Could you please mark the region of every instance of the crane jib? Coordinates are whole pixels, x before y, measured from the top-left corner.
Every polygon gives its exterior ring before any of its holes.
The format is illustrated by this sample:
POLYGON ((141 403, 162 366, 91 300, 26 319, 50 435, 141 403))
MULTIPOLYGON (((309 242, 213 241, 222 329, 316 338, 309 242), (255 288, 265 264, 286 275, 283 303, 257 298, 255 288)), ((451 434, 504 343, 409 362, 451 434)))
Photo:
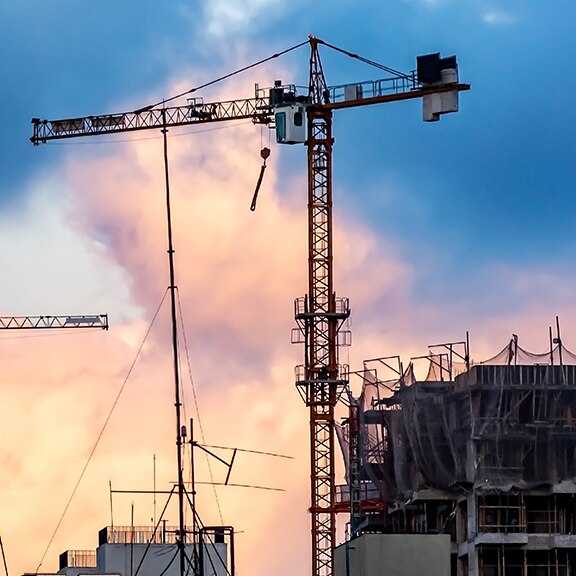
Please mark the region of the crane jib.
POLYGON ((95 315, 34 316, 0 316, 0 330, 7 329, 17 330, 28 329, 36 330, 41 329, 66 328, 99 328, 104 330, 108 330, 109 326, 107 314, 97 314, 95 315))
POLYGON ((195 99, 184 106, 171 107, 166 109, 158 108, 133 112, 54 120, 32 119, 33 133, 31 140, 35 145, 52 140, 94 135, 119 133, 157 128, 181 126, 218 121, 249 119, 255 123, 268 124, 273 120, 267 98, 259 97, 250 99, 210 103, 205 103, 195 99))
MULTIPOLYGON (((33 134, 30 140, 35 145, 55 140, 85 136, 120 133, 167 127, 174 127, 221 121, 246 119, 258 124, 273 126, 275 105, 270 100, 279 87, 267 90, 257 89, 257 96, 249 99, 204 103, 202 99, 190 99, 186 105, 163 108, 144 108, 137 111, 65 119, 49 120, 32 119, 33 134)), ((428 95, 462 91, 470 89, 470 85, 454 83, 450 84, 425 86, 412 79, 387 78, 379 80, 329 87, 325 103, 311 105, 316 107, 334 110, 423 97, 428 95)), ((311 106, 304 97, 296 97, 293 86, 279 88, 284 90, 302 105, 311 106)))

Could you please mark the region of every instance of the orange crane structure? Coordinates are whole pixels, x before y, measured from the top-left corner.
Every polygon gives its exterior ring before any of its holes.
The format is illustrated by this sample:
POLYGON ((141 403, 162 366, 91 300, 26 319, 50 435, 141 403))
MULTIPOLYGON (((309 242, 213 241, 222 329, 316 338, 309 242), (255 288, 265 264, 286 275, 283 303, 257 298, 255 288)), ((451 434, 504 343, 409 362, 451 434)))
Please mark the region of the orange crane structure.
POLYGON ((333 111, 382 103, 422 98, 424 121, 437 121, 443 113, 458 111, 458 93, 471 87, 458 82, 456 57, 441 58, 439 53, 418 57, 416 72, 402 73, 331 45, 311 36, 308 42, 310 49, 308 94, 299 96, 294 85, 283 85, 278 81, 267 91, 256 86, 255 97, 247 99, 205 103, 200 98, 190 98, 185 105, 169 106, 161 103, 130 112, 54 120, 33 119, 32 143, 36 145, 60 139, 154 129, 160 129, 165 133, 171 127, 244 119, 276 129, 276 142, 283 144, 305 144, 307 148, 308 170, 308 294, 295 300, 295 318, 297 323, 292 340, 305 346, 304 364, 296 368, 296 386, 310 411, 312 576, 332 576, 332 551, 336 541, 335 476, 335 407, 347 384, 347 368, 338 365, 338 344, 347 344, 345 331, 341 327, 350 314, 348 298, 336 297, 333 280, 332 155, 333 144, 332 123, 333 111), (319 52, 321 45, 384 70, 388 76, 380 80, 335 86, 326 83, 319 52))

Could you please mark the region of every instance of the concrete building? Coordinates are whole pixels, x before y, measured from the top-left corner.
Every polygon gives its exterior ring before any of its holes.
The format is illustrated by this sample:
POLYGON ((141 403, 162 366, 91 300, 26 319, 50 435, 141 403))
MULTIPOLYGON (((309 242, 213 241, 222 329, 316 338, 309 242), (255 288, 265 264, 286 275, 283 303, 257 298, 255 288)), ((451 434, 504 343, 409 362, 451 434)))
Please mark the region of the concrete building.
MULTIPOLYGON (((156 533, 151 527, 106 527, 99 531, 99 544, 97 550, 69 550, 60 554, 58 574, 66 576, 94 575, 125 576, 180 576, 179 554, 176 539, 177 528, 166 527, 156 533)), ((202 529, 198 544, 186 544, 184 548, 186 557, 186 573, 192 575, 196 573, 205 576, 228 576, 233 573, 233 541, 230 537, 232 533, 227 527, 202 529), (198 567, 195 573, 193 566, 198 567)), ((34 576, 56 576, 43 573, 34 576)))
POLYGON ((360 536, 352 541, 337 547, 334 552, 334 576, 372 576, 376 574, 380 576, 445 576, 450 573, 450 537, 444 534, 424 535, 414 534, 410 535, 396 534, 368 533, 360 536))

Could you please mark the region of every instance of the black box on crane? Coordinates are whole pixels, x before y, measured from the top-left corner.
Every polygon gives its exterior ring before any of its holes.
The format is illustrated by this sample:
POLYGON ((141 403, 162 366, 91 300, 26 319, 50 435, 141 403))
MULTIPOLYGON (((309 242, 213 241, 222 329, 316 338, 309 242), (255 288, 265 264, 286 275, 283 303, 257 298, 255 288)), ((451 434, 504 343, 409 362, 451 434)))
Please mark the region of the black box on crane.
POLYGON ((441 58, 439 53, 434 53, 417 57, 417 81, 423 84, 432 84, 442 82, 442 70, 457 69, 457 61, 456 56, 441 58))
POLYGON ((441 70, 440 65, 440 53, 434 53, 417 57, 417 81, 423 84, 429 84, 439 82, 441 78, 440 74, 441 70))
POLYGON ((270 89, 269 94, 269 105, 274 106, 279 105, 283 103, 283 95, 284 89, 281 87, 275 87, 270 89))

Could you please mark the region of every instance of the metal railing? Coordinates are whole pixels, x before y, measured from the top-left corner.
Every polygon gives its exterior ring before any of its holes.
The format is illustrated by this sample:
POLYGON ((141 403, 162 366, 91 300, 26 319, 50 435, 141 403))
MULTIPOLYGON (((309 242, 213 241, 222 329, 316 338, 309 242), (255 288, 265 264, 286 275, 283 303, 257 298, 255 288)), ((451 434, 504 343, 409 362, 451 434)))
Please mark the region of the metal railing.
POLYGON ((100 545, 105 543, 112 544, 146 544, 150 543, 163 544, 172 544, 177 542, 178 527, 172 526, 161 526, 155 531, 153 527, 149 526, 144 527, 140 526, 115 526, 113 527, 107 527, 101 530, 99 536, 99 541, 100 545))
POLYGON ((97 566, 96 551, 92 550, 68 550, 59 555, 59 568, 60 570, 67 567, 74 567, 91 568, 97 566))

